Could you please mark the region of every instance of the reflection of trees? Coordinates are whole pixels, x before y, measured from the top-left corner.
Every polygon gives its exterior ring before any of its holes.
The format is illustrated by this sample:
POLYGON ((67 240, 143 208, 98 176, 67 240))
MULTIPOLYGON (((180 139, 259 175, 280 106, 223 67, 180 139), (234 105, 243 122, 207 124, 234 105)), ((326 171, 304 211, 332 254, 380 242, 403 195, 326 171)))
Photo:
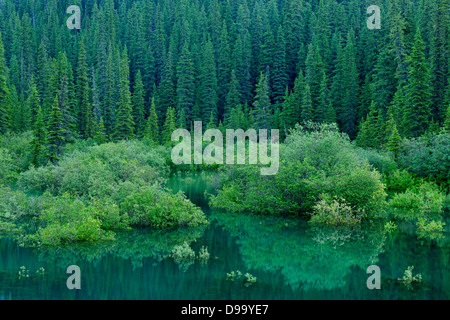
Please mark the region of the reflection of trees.
POLYGON ((151 258, 155 259, 159 262, 169 256, 174 246, 183 244, 185 241, 189 244, 202 236, 206 226, 194 228, 186 228, 168 231, 158 230, 135 230, 128 232, 124 232, 116 234, 116 241, 91 244, 76 244, 60 248, 49 247, 39 249, 39 260, 44 261, 55 261, 58 265, 66 267, 80 261, 91 262, 95 265, 106 255, 110 255, 132 261, 133 269, 142 267, 144 258, 151 258))
POLYGON ((385 238, 381 225, 375 224, 353 227, 332 228, 328 227, 310 227, 306 222, 297 220, 265 216, 224 214, 215 213, 210 217, 238 238, 237 242, 240 246, 241 253, 248 268, 259 269, 266 271, 280 270, 284 277, 286 283, 294 289, 331 289, 344 287, 346 283, 345 278, 353 266, 359 267, 365 271, 368 266, 378 261, 378 256, 383 250, 385 238))

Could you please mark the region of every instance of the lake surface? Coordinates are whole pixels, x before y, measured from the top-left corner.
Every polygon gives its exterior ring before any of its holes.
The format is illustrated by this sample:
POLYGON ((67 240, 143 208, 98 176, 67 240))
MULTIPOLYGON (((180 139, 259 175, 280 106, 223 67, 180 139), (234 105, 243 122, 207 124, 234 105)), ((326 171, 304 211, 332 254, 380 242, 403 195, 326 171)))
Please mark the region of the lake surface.
POLYGON ((167 232, 142 230, 117 234, 117 241, 91 245, 86 244, 57 248, 21 248, 10 238, 0 238, 0 299, 190 299, 353 299, 450 299, 450 242, 447 237, 437 242, 417 239, 414 224, 406 223, 399 225, 399 230, 393 234, 385 233, 382 223, 374 223, 352 228, 322 228, 312 227, 303 219, 288 219, 284 218, 209 212, 204 191, 212 191, 216 182, 213 176, 202 174, 197 176, 173 177, 167 186, 175 191, 184 190, 189 198, 206 212, 211 222, 209 226, 192 229, 184 229, 167 232), (196 253, 206 246, 211 257, 206 263, 196 260, 191 264, 178 264, 169 256, 173 247, 188 242, 196 253), (78 265, 81 270, 81 290, 68 290, 66 284, 67 277, 66 270, 69 265, 78 265), (378 265, 381 271, 381 290, 368 290, 366 283, 369 276, 366 272, 369 265, 378 265), (256 283, 246 288, 240 281, 227 281, 227 273, 238 270, 257 277, 256 283), (403 275, 408 266, 414 266, 414 273, 422 274, 422 282, 408 286, 398 281, 403 275), (44 267, 44 274, 35 272, 44 267), (18 272, 24 266, 22 276, 18 272))

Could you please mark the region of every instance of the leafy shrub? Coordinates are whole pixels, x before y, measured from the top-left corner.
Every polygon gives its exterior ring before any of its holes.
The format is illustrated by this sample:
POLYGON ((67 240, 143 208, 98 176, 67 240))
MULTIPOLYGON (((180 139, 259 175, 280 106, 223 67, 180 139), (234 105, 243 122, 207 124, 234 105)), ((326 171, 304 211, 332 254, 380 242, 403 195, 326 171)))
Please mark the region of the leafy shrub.
POLYGON ((128 222, 126 216, 119 216, 117 208, 108 203, 93 202, 87 204, 80 199, 66 193, 61 196, 55 197, 47 193, 42 196, 43 202, 43 209, 42 213, 39 217, 40 226, 36 233, 28 235, 24 237, 24 242, 30 245, 38 245, 53 246, 73 242, 91 242, 103 240, 114 240, 114 233, 106 230, 117 229, 128 229, 128 222))
POLYGON ((148 149, 143 143, 135 141, 124 141, 116 144, 112 143, 83 148, 81 152, 75 149, 72 154, 66 154, 58 164, 39 168, 32 168, 26 172, 22 173, 18 181, 18 186, 25 190, 49 191, 55 195, 59 195, 68 192, 88 199, 94 197, 119 201, 125 197, 121 184, 128 183, 127 187, 133 184, 131 191, 135 190, 141 186, 163 182, 168 173, 165 161, 155 150, 148 149))
POLYGON ((15 161, 12 156, 7 149, 1 148, 0 149, 0 184, 5 184, 10 183, 16 180, 18 176, 18 169, 15 161))
POLYGON ((12 190, 10 187, 0 186, 0 218, 10 219, 12 220, 17 219, 23 216, 30 215, 36 215, 40 214, 41 210, 39 201, 33 197, 28 198, 24 192, 12 190))
POLYGON ((0 137, 0 148, 5 148, 13 159, 17 172, 22 172, 28 169, 30 165, 31 161, 31 149, 30 144, 33 138, 33 135, 31 131, 27 132, 21 133, 8 133, 0 137))
POLYGON ((389 205, 395 208, 410 209, 419 209, 425 212, 438 213, 442 212, 445 196, 439 189, 435 184, 427 182, 422 182, 419 187, 415 188, 411 188, 402 193, 395 194, 393 198, 389 201, 389 205))
POLYGON ((314 207, 314 211, 310 222, 315 224, 336 225, 353 225, 358 224, 361 220, 361 215, 357 212, 350 206, 346 203, 345 199, 331 199, 327 196, 323 194, 323 199, 318 202, 314 207))
POLYGON ((416 180, 415 178, 408 170, 404 169, 403 170, 397 169, 387 176, 387 188, 392 191, 401 192, 405 191, 416 184, 416 180))
POLYGON ((159 229, 168 228, 173 228, 181 226, 196 226, 208 223, 202 211, 191 202, 181 193, 174 195, 170 192, 154 187, 147 187, 133 193, 125 199, 121 206, 122 212, 130 217, 130 224, 140 226, 148 226, 159 229))
POLYGON ((207 262, 210 258, 210 255, 207 248, 202 246, 198 254, 198 258, 203 264, 207 262))
POLYGON ((371 165, 381 173, 388 174, 396 169, 397 169, 397 164, 392 157, 391 153, 384 151, 379 150, 371 149, 356 148, 355 150, 359 157, 367 159, 370 165, 371 165))
POLYGON ((232 273, 227 273, 227 275, 226 279, 229 281, 233 282, 238 281, 244 285, 245 287, 249 287, 256 283, 257 282, 257 278, 247 272, 248 273, 243 274, 238 270, 234 271, 230 272, 232 273))
POLYGON ((211 197, 210 205, 217 209, 225 209, 239 212, 250 211, 258 213, 280 214, 284 213, 295 214, 311 212, 323 192, 331 197, 344 198, 352 208, 364 213, 365 217, 372 217, 383 205, 385 194, 380 174, 372 168, 368 161, 357 154, 347 135, 340 133, 335 125, 322 125, 318 127, 314 125, 313 128, 297 126, 288 136, 284 145, 280 145, 280 169, 277 175, 271 176, 261 176, 259 167, 250 165, 226 167, 226 173, 223 177, 222 185, 217 195, 211 197))

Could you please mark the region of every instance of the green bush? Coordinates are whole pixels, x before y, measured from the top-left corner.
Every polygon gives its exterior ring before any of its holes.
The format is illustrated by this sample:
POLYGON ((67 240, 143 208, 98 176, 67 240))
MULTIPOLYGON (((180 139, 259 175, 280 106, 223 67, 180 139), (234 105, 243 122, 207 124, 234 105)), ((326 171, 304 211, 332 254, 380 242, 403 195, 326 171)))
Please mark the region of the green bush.
POLYGON ((220 190, 216 196, 212 196, 210 203, 213 208, 229 210, 239 212, 249 211, 258 213, 281 214, 286 213, 291 214, 310 213, 322 193, 326 194, 332 198, 344 198, 351 207, 369 217, 381 210, 385 197, 384 187, 379 173, 373 169, 366 159, 357 154, 347 135, 340 133, 335 125, 315 125, 313 129, 309 129, 298 126, 288 136, 284 145, 280 145, 280 169, 277 175, 271 176, 261 176, 259 167, 250 165, 227 167, 220 190))
POLYGON ((358 155, 362 158, 364 158, 376 169, 381 173, 386 174, 386 175, 398 168, 397 167, 397 164, 393 158, 391 153, 384 151, 372 149, 364 149, 359 147, 355 149, 355 150, 358 155))
POLYGON ((34 197, 28 197, 24 192, 20 191, 12 190, 10 187, 0 186, 0 218, 15 220, 24 216, 31 215, 39 215, 41 211, 40 203, 38 199, 34 197))
POLYGON ((30 145, 33 138, 33 135, 31 131, 27 132, 21 133, 8 133, 0 137, 0 148, 6 149, 13 159, 17 170, 17 172, 22 172, 28 169, 30 165, 31 161, 31 147, 30 145))
POLYGON ((42 204, 43 208, 42 213, 38 219, 40 226, 36 233, 28 235, 24 237, 24 243, 31 245, 39 245, 54 246, 66 243, 75 242, 91 242, 103 240, 114 240, 114 233, 106 230, 117 229, 129 229, 127 216, 120 216, 116 207, 108 203, 101 203, 97 201, 85 203, 80 199, 66 193, 61 196, 55 197, 47 193, 42 196, 42 204))
POLYGON ((400 192, 406 191, 407 189, 416 185, 416 180, 415 178, 408 170, 404 169, 403 170, 397 169, 387 176, 386 182, 387 186, 388 189, 393 191, 400 192))
POLYGON ((7 184, 13 182, 17 179, 18 175, 18 168, 16 162, 12 156, 7 149, 1 148, 0 149, 0 184, 7 184))
POLYGON ((390 207, 405 209, 419 209, 424 212, 437 213, 442 212, 445 196, 439 189, 435 184, 427 182, 423 182, 417 188, 413 187, 407 190, 403 193, 395 194, 389 202, 390 207))
POLYGON ((196 226, 208 223, 202 211, 191 202, 181 193, 174 195, 172 193, 153 186, 144 188, 129 195, 121 205, 121 211, 129 216, 131 225, 142 226, 147 226, 158 229, 173 228, 181 226, 196 226))
POLYGON ((118 203, 134 190, 140 187, 157 183, 163 183, 168 173, 165 161, 155 150, 149 149, 143 143, 135 141, 115 143, 110 143, 97 146, 87 146, 80 151, 76 149, 71 153, 65 155, 57 165, 50 165, 46 167, 33 168, 21 174, 18 181, 19 187, 25 190, 49 191, 56 196, 67 192, 88 199, 95 197, 103 199, 112 199, 118 203), (126 184, 126 188, 130 189, 130 193, 124 194, 122 184, 126 184))

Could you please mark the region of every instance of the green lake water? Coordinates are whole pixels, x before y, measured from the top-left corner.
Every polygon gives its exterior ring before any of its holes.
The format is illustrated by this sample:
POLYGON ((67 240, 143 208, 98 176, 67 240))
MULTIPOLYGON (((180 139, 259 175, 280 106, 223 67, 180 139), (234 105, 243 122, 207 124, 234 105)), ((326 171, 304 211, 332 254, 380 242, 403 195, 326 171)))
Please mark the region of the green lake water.
POLYGON ((437 242, 422 241, 416 237, 414 223, 400 223, 397 233, 386 234, 382 224, 374 223, 352 228, 312 228, 305 220, 255 216, 249 214, 211 213, 208 209, 204 192, 211 189, 216 182, 214 176, 200 175, 194 177, 175 177, 170 180, 168 186, 175 191, 184 190, 189 198, 206 212, 212 224, 201 228, 176 230, 170 232, 138 230, 117 234, 117 241, 91 245, 87 244, 56 248, 21 248, 10 238, 0 238, 0 299, 177 299, 269 299, 450 299, 450 242, 446 237, 437 242), (207 247, 211 257, 205 264, 198 260, 190 264, 178 264, 169 256, 173 247, 186 241, 197 254, 202 246, 207 247), (81 290, 69 290, 66 285, 67 277, 66 270, 69 265, 79 265, 81 272, 81 290), (368 290, 366 283, 369 276, 366 272, 369 265, 378 265, 381 271, 381 290, 368 290), (238 270, 250 273, 258 279, 253 286, 246 287, 239 282, 227 280, 226 274, 238 270), (398 281, 408 266, 414 266, 414 272, 422 274, 422 282, 408 286, 398 281), (28 276, 19 277, 19 269, 23 265, 28 276), (35 273, 39 268, 44 268, 44 274, 35 273))

